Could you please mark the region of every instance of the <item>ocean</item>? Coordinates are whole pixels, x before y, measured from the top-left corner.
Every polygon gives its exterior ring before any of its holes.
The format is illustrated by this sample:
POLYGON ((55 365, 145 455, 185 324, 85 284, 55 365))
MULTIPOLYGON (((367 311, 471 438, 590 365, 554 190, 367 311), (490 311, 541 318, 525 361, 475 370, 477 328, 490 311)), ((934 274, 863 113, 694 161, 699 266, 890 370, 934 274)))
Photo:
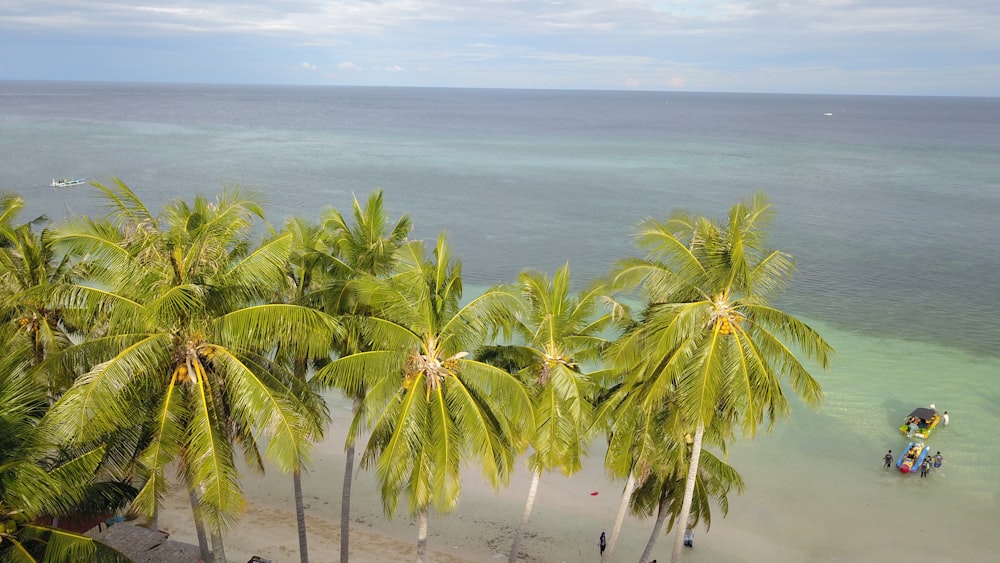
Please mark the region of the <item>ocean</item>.
POLYGON ((51 178, 77 175, 105 182, 119 176, 151 205, 238 185, 263 193, 269 221, 279 225, 289 215, 317 218, 324 205, 348 211, 352 199, 382 187, 391 215, 411 214, 415 237, 430 239, 447 230, 470 290, 512 280, 524 268, 552 272, 567 261, 580 284, 608 272, 616 260, 636 252, 631 238, 638 220, 664 217, 677 208, 722 218, 732 204, 759 191, 767 193, 777 211, 770 244, 796 256, 799 272, 778 304, 820 328, 837 350, 831 371, 818 373, 827 397, 819 412, 800 406, 769 435, 733 445, 731 461, 747 480, 748 492, 732 499, 730 516, 699 537, 698 560, 757 561, 758 555, 726 550, 743 534, 771 538, 786 550, 768 555, 774 561, 874 560, 906 549, 943 560, 988 560, 1000 546, 1000 446, 1000 251, 1000 99, 647 92, 0 82, 0 189, 19 192, 28 200, 24 220, 44 213, 55 221, 71 213, 101 213, 95 188, 48 188, 51 178), (881 455, 907 444, 896 428, 911 408, 932 403, 950 412, 952 422, 928 440, 947 459, 944 469, 925 479, 881 470, 881 455))

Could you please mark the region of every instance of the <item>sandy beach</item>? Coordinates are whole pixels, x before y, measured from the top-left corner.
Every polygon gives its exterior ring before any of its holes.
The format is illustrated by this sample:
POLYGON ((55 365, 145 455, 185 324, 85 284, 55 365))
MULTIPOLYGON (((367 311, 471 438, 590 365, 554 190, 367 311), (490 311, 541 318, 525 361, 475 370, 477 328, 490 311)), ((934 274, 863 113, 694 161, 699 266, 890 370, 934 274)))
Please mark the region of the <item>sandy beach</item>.
MULTIPOLYGON (((590 458, 583 471, 569 478, 557 475, 544 475, 522 547, 523 561, 549 562, 598 560, 597 538, 603 529, 610 531, 623 483, 612 483, 605 478, 599 456, 590 458)), ((440 563, 505 560, 526 497, 530 475, 521 461, 509 487, 496 494, 471 466, 467 471, 459 510, 449 515, 430 514, 428 547, 430 559, 440 563)), ((255 554, 277 562, 299 561, 291 478, 271 469, 263 475, 244 473, 244 486, 249 508, 237 527, 225 537, 228 561, 242 563, 255 554)), ((331 399, 333 422, 324 441, 316 446, 313 468, 302 481, 307 508, 308 545, 311 561, 327 562, 339 560, 340 522, 340 498, 344 461, 343 443, 350 416, 349 408, 343 400, 331 399)), ((351 561, 375 563, 412 560, 416 545, 416 525, 403 511, 390 521, 383 512, 372 471, 357 469, 361 458, 358 453, 352 502, 351 561)), ((186 493, 176 485, 166 499, 159 526, 175 540, 197 544, 186 493)), ((627 561, 639 558, 652 524, 628 517, 615 558, 627 561)), ((667 538, 661 538, 658 551, 662 562, 669 549, 667 538)))

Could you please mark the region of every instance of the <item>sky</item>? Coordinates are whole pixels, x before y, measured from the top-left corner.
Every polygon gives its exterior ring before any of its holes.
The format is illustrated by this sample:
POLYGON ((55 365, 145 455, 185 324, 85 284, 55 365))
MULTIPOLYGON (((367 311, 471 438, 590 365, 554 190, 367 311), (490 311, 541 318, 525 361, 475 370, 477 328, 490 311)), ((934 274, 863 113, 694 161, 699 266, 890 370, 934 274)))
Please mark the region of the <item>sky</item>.
POLYGON ((40 80, 515 88, 977 96, 1000 96, 1000 0, 687 0, 0 0, 0 80, 40 80))

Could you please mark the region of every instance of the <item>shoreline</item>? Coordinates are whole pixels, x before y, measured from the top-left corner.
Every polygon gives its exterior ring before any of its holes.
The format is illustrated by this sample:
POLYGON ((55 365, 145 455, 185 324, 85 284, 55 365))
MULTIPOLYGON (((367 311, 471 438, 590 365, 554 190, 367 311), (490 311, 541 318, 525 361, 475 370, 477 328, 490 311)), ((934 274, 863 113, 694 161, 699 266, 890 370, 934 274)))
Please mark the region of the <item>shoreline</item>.
MULTIPOLYGON (((988 561, 1000 547, 994 531, 999 524, 1000 493, 994 471, 997 452, 977 446, 998 420, 981 398, 963 393, 950 378, 933 377, 939 373, 961 374, 964 382, 992 390, 999 362, 905 341, 874 340, 831 329, 830 336, 841 355, 836 371, 823 380, 827 398, 819 412, 794 404, 792 417, 751 441, 737 441, 729 448, 729 463, 741 473, 748 487, 743 495, 732 495, 727 518, 713 505, 713 527, 696 529, 695 548, 685 552, 685 562, 753 563, 765 559, 777 563, 830 562, 879 562, 896 558, 902 544, 939 561, 988 561), (882 457, 887 448, 903 448, 907 439, 898 432, 898 421, 917 404, 935 403, 952 414, 951 424, 933 435, 932 447, 945 453, 945 466, 925 479, 883 469, 882 457)), ((597 540, 602 530, 610 531, 624 483, 609 481, 603 469, 603 440, 596 440, 580 472, 570 477, 544 473, 522 545, 523 561, 542 563, 599 562, 597 540)), ((523 459, 518 462, 508 487, 495 492, 482 480, 476 467, 466 467, 460 507, 448 516, 430 514, 428 557, 440 563, 504 561, 526 500, 530 476, 523 459)), ((244 471, 241 479, 249 507, 244 517, 224 538, 230 562, 242 563, 257 554, 278 563, 299 561, 291 478, 269 468, 263 476, 244 471)), ((324 563, 339 560, 339 514, 344 465, 343 445, 351 408, 343 398, 328 393, 332 422, 323 441, 316 445, 310 471, 303 476, 310 561, 324 563)), ((389 521, 384 515, 373 473, 356 465, 352 496, 351 560, 376 563, 413 560, 416 548, 416 526, 404 511, 389 521)), ((181 487, 171 488, 159 524, 175 540, 197 544, 186 494, 181 487)), ((627 516, 613 561, 636 563, 648 539, 654 520, 627 516)), ((649 559, 668 561, 673 536, 661 535, 649 559)))

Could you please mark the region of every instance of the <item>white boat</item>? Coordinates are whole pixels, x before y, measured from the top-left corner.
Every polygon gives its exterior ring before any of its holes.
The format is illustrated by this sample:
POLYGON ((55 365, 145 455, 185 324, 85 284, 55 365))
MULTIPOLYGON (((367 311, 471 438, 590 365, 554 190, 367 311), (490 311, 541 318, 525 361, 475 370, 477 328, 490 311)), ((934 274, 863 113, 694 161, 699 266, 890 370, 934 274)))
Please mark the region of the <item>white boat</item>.
POLYGON ((62 178, 60 179, 53 179, 49 187, 56 187, 61 188, 70 187, 83 184, 86 182, 86 178, 62 178))

